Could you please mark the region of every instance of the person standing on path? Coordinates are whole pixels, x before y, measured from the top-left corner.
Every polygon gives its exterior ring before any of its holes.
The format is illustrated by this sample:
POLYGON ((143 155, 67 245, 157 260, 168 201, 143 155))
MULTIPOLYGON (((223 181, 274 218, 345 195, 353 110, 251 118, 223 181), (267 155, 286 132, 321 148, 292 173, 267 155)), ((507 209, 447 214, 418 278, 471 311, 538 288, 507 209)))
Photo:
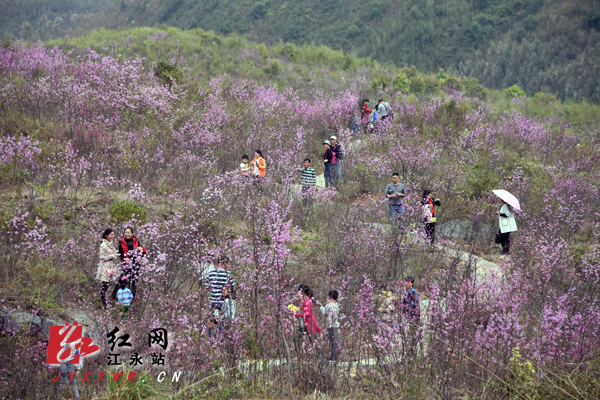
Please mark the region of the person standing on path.
POLYGON ((396 225, 404 227, 404 213, 402 205, 403 203, 403 199, 406 195, 406 189, 405 185, 399 182, 399 174, 395 172, 392 176, 392 183, 388 184, 385 190, 385 194, 388 199, 389 209, 389 213, 391 220, 392 225, 396 224, 396 225))
POLYGON ((316 305, 320 307, 321 313, 326 316, 326 326, 328 333, 330 344, 330 348, 331 354, 329 360, 332 361, 337 361, 339 352, 339 305, 338 301, 339 293, 337 290, 329 290, 327 304, 325 307, 317 300, 316 305))
POLYGON ((323 144, 325 149, 324 158, 324 164, 325 168, 324 175, 326 186, 327 187, 333 186, 333 175, 335 172, 335 166, 336 162, 335 153, 331 149, 331 144, 329 140, 325 140, 323 144))
MULTIPOLYGON (((130 289, 135 300, 137 288, 137 283, 141 267, 141 260, 147 253, 146 249, 140 245, 137 239, 134 235, 133 227, 129 226, 125 228, 123 236, 119 242, 119 255, 121 262, 122 273, 121 277, 126 276, 130 284, 130 289)), ((112 298, 116 299, 117 292, 120 287, 118 281, 112 293, 112 298)))
POLYGON ((100 296, 103 309, 107 309, 106 294, 110 284, 110 281, 114 274, 119 262, 119 253, 116 249, 113 244, 115 236, 114 229, 108 228, 102 233, 102 241, 99 248, 99 263, 95 278, 101 282, 101 289, 100 296))
POLYGON ((334 153, 336 157, 336 162, 334 170, 334 174, 333 181, 336 186, 339 184, 341 164, 343 157, 343 150, 341 144, 337 142, 337 137, 333 135, 334 136, 330 136, 331 148, 334 153))
POLYGON ((505 255, 509 255, 510 245, 510 233, 517 231, 517 227, 513 212, 511 206, 500 198, 501 206, 500 210, 495 213, 498 215, 499 221, 499 241, 502 247, 501 254, 505 255))
POLYGON ((421 202, 423 222, 425 228, 425 232, 428 242, 433 245, 435 240, 435 235, 436 217, 435 206, 441 206, 441 203, 439 199, 433 199, 431 190, 424 190, 423 197, 421 202))

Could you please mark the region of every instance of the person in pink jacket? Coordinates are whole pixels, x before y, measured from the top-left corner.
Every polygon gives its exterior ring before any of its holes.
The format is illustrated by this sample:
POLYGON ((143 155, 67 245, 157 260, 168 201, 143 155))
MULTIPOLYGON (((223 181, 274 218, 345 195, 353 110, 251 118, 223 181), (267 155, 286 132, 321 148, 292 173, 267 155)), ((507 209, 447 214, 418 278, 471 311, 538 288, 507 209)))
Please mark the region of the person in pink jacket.
POLYGON ((311 336, 319 333, 321 329, 318 324, 313 308, 313 303, 312 299, 313 295, 312 290, 306 285, 299 285, 299 295, 302 296, 302 301, 300 307, 300 311, 293 315, 298 319, 302 318, 305 324, 301 324, 296 333, 294 340, 296 346, 296 350, 299 351, 302 337, 303 337, 304 333, 307 333, 310 341, 312 342, 311 336))

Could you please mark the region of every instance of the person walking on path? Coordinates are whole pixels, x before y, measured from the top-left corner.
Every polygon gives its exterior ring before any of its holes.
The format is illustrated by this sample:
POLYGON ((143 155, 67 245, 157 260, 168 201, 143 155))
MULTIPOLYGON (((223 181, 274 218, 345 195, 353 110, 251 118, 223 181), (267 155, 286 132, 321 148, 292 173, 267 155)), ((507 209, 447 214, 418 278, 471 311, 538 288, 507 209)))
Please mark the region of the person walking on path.
POLYGON ((83 368, 83 357, 79 357, 79 364, 68 364, 80 353, 79 349, 76 349, 72 343, 66 343, 64 347, 64 351, 70 351, 69 355, 66 360, 62 364, 60 370, 59 390, 63 390, 66 386, 70 386, 71 391, 75 399, 80 399, 80 396, 77 384, 78 377, 77 376, 77 372, 83 368))
MULTIPOLYGON (((122 273, 121 277, 127 277, 130 283, 130 289, 135 300, 137 289, 137 283, 141 267, 141 260, 147 253, 146 249, 140 245, 137 239, 134 235, 134 231, 132 227, 129 226, 125 228, 123 236, 119 242, 119 255, 121 262, 122 273)), ((112 298, 116 300, 116 294, 120 287, 118 282, 113 291, 112 298)))
POLYGON ((388 118, 392 116, 391 112, 391 108, 389 104, 390 103, 385 102, 381 99, 379 99, 377 107, 377 111, 381 117, 381 121, 383 121, 388 118))
POLYGON ((302 302, 300 307, 300 311, 295 313, 295 317, 304 321, 304 325, 298 330, 295 338, 296 350, 299 351, 300 347, 300 342, 304 334, 308 334, 309 339, 312 343, 311 337, 316 334, 320 333, 321 329, 319 326, 314 312, 312 299, 313 295, 312 291, 307 285, 302 285, 300 290, 302 297, 302 302))
POLYGON ((124 275, 120 280, 119 284, 120 288, 117 292, 117 303, 121 308, 122 314, 121 321, 124 325, 127 319, 126 315, 129 310, 131 304, 133 300, 133 296, 132 292, 127 285, 127 279, 124 275))
POLYGON ((328 294, 327 306, 322 306, 320 302, 316 301, 316 305, 320 307, 321 313, 326 316, 326 326, 330 343, 330 348, 331 354, 329 360, 333 361, 337 361, 339 352, 339 305, 338 301, 339 294, 337 290, 330 290, 328 294))
POLYGON ((323 144, 325 149, 324 158, 324 162, 325 170, 324 175, 326 186, 327 187, 333 186, 333 175, 335 172, 335 164, 337 164, 337 160, 335 154, 331 149, 331 144, 329 140, 325 140, 323 144))
POLYGON ((403 199, 407 194, 405 185, 399 182, 399 174, 395 172, 392 176, 392 182, 386 186, 385 194, 388 199, 389 213, 392 225, 396 224, 396 225, 404 227, 404 220, 403 199))
POLYGON ((96 274, 96 280, 101 281, 101 287, 100 298, 103 309, 107 309, 106 294, 109 287, 111 278, 112 278, 119 263, 119 253, 116 249, 113 244, 115 236, 114 229, 108 228, 102 233, 102 241, 99 248, 99 262, 96 274))
POLYGON ((428 242, 433 245, 435 240, 436 215, 435 206, 441 206, 441 203, 439 199, 433 199, 431 190, 424 190, 423 197, 421 202, 422 212, 422 220, 425 228, 425 232, 428 242))
POLYGON ((516 222, 513 211, 511 206, 502 199, 500 197, 501 206, 500 210, 495 213, 498 215, 499 221, 499 244, 501 244, 502 248, 501 254, 505 255, 509 255, 510 245, 510 233, 517 231, 517 227, 516 222))
POLYGON ((266 170, 266 162, 264 158, 263 157, 261 150, 256 150, 255 153, 255 157, 252 162, 251 164, 253 169, 253 176, 256 178, 262 178, 265 176, 266 170))
POLYGON ((218 325, 219 315, 219 311, 225 300, 223 297, 223 289, 227 284, 228 288, 228 292, 233 300, 235 297, 235 280, 228 268, 229 262, 229 258, 223 255, 219 257, 216 269, 213 270, 208 273, 206 281, 206 286, 210 293, 210 304, 209 327, 209 336, 212 336, 213 329, 218 325))
POLYGON ((336 157, 336 163, 335 165, 333 181, 336 186, 339 184, 341 164, 343 157, 343 150, 341 144, 337 142, 337 137, 333 135, 330 138, 331 148, 334 153, 336 157))

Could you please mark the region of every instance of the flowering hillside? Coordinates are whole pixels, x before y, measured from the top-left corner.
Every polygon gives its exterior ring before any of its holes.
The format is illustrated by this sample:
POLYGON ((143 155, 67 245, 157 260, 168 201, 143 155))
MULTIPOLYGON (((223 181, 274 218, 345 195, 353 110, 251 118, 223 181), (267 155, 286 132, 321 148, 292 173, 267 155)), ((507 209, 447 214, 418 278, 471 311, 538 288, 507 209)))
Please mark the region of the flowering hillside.
MULTIPOLYGON (((598 248, 600 153, 596 123, 571 124, 562 119, 527 115, 527 104, 515 97, 508 111, 494 103, 440 84, 440 91, 422 99, 372 85, 366 71, 347 87, 294 88, 293 82, 280 88, 250 76, 200 74, 190 66, 175 70, 170 63, 79 49, 73 52, 56 47, 13 45, 0 48, 0 225, 1 306, 50 317, 83 316, 101 354, 85 359, 85 372, 107 370, 106 334, 121 321, 116 304, 102 310, 96 274, 101 233, 110 226, 119 237, 127 225, 150 254, 143 259, 135 303, 127 315, 127 328, 138 353, 149 356, 143 333, 162 326, 170 332, 165 371, 184 371, 181 382, 166 385, 150 382, 122 393, 113 385, 79 385, 85 397, 134 398, 134 390, 146 391, 142 398, 298 398, 319 393, 325 398, 597 398, 600 348, 600 252, 598 248), (327 333, 294 349, 297 320, 289 315, 288 305, 297 301, 297 284, 307 284, 324 304, 330 288, 340 291, 340 367, 330 367, 327 333), (209 302, 203 269, 220 255, 228 255, 236 283, 237 320, 215 340, 208 336, 209 302), (474 234, 458 238, 440 231, 437 240, 447 248, 463 250, 498 263, 498 273, 480 269, 473 258, 462 260, 425 243, 421 217, 422 190, 433 189, 441 200, 437 224, 469 220, 474 234), (309 203, 293 195, 303 160, 310 157, 318 175, 323 173, 323 140, 334 134, 345 148, 339 188, 320 188, 309 203), (492 189, 507 189, 519 199, 523 211, 517 214, 518 231, 512 235, 511 257, 499 258, 492 241, 498 223, 492 189), (387 309, 380 309, 382 289, 402 299, 405 275, 412 275, 421 297, 421 328, 417 333, 399 322, 400 301, 392 301, 387 309), (374 135, 348 129, 364 95, 389 98, 395 116, 379 123, 374 135), (405 205, 406 234, 390 228, 384 190, 395 171, 408 189, 405 205), (259 185, 242 177, 239 171, 242 154, 252 157, 258 148, 266 158, 266 175, 259 185), (360 360, 375 360, 360 367, 360 360)), ((7 332, 2 338, 0 393, 8 398, 58 398, 58 385, 48 385, 57 372, 44 365, 46 345, 42 338, 7 332)), ((147 363, 137 369, 154 374, 159 370, 147 363)))

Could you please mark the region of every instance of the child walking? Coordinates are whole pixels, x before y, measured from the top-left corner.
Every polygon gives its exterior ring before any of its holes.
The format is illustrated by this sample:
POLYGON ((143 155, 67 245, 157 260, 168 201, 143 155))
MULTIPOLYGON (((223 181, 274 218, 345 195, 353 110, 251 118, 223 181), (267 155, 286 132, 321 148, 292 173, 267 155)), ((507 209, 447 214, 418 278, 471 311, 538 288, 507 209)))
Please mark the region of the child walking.
POLYGON ((337 361, 339 350, 339 303, 337 302, 339 295, 338 290, 329 290, 327 304, 325 307, 317 300, 316 305, 320 307, 321 313, 326 316, 326 324, 330 345, 331 354, 329 360, 332 361, 337 361))
POLYGON ((131 291, 127 285, 127 279, 124 275, 119 282, 120 288, 117 293, 117 304, 122 307, 122 315, 121 320, 124 325, 126 322, 126 314, 130 307, 131 303, 133 299, 133 295, 131 291))
POLYGON ((229 286, 224 286, 222 293, 222 299, 220 320, 221 324, 225 323, 226 324, 232 324, 235 320, 236 306, 236 302, 231 296, 230 290, 229 286))

